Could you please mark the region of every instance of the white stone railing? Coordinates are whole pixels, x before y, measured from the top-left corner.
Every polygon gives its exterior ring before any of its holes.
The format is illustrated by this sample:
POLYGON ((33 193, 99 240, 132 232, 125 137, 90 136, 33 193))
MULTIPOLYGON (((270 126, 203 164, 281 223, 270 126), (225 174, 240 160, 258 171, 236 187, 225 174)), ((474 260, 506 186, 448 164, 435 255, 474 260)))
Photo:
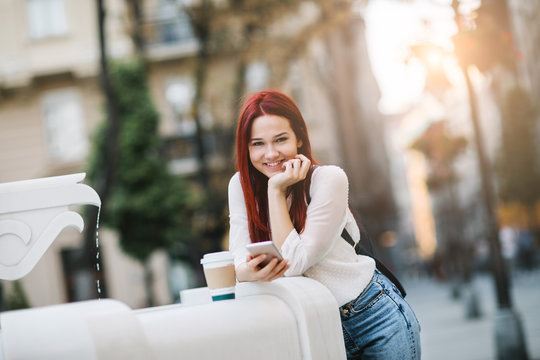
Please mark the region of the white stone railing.
MULTIPOLYGON (((212 302, 207 287, 182 291, 182 304, 135 310, 116 300, 95 300, 0 313, 0 360, 122 360, 153 359, 157 360, 178 359, 186 360, 225 359, 335 360, 346 359, 337 303, 329 291, 316 281, 301 277, 279 279, 270 283, 241 283, 237 285, 237 295, 235 300, 212 302)), ((35 265, 62 229, 70 225, 81 231, 84 224, 81 215, 67 208, 71 205, 91 204, 97 206, 101 204, 98 194, 90 187, 81 183, 86 174, 74 174, 63 176, 0 184, 0 279, 14 280, 25 276, 35 265)))
POLYGON ((119 360, 154 359, 158 360, 177 359, 190 360, 220 359, 295 360, 302 359, 325 360, 340 360, 346 357, 337 303, 327 289, 316 281, 301 277, 279 279, 270 283, 241 283, 237 285, 237 295, 235 300, 211 302, 208 289, 202 288, 182 291, 182 304, 135 310, 120 302, 108 299, 96 300, 0 313, 0 360, 31 359, 82 359, 119 360))

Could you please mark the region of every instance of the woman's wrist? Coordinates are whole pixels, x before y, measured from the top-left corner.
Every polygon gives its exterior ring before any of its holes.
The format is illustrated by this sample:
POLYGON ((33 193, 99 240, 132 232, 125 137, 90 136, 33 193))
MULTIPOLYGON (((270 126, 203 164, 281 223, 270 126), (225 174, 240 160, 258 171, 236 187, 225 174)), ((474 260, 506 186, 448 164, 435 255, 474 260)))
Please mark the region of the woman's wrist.
POLYGON ((235 270, 236 272, 236 279, 240 282, 245 282, 254 281, 254 280, 250 278, 249 274, 250 274, 247 268, 247 262, 243 262, 237 266, 235 270))
POLYGON ((269 181, 267 193, 268 191, 268 197, 281 197, 279 196, 285 197, 286 193, 286 187, 283 189, 281 189, 281 187, 277 185, 273 185, 269 181))

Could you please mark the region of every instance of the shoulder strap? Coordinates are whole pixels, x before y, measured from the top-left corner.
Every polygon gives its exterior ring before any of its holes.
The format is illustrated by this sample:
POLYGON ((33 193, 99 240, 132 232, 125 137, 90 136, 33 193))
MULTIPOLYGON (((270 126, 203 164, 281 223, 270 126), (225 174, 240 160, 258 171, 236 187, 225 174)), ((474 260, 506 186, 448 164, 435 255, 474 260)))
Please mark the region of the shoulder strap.
MULTIPOLYGON (((355 219, 361 233, 361 238, 365 239, 365 241, 355 244, 354 241, 346 229, 344 228, 340 236, 352 246, 357 254, 370 256, 375 260, 376 268, 390 280, 398 289, 404 298, 406 295, 406 291, 400 282, 390 269, 387 268, 380 260, 375 257, 370 238, 353 213, 355 219), (366 247, 369 246, 369 249, 366 247)), ((311 180, 306 185, 305 191, 306 201, 309 206, 311 200, 310 191, 311 180)), ((312 171, 316 169, 319 165, 312 165, 312 171)))
MULTIPOLYGON (((361 242, 356 243, 355 245, 354 241, 346 229, 344 227, 341 237, 354 248, 357 254, 370 256, 374 259, 376 264, 376 268, 390 280, 398 289, 401 293, 404 298, 406 296, 406 292, 403 286, 391 270, 387 268, 385 264, 376 257, 374 256, 373 252, 365 248, 361 242)), ((364 231, 363 236, 364 234, 367 236, 364 231)))

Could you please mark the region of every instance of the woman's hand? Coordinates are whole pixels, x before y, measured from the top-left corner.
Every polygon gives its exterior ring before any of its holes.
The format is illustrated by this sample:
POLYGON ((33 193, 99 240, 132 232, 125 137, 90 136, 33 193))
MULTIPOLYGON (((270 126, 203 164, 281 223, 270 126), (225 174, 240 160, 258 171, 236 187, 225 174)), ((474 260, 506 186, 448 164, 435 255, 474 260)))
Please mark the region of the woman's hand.
POLYGON ((288 187, 297 183, 305 179, 308 172, 311 166, 311 162, 308 158, 301 154, 297 154, 294 158, 284 162, 283 166, 286 170, 284 172, 276 174, 271 177, 268 182, 268 188, 281 191, 281 192, 285 192, 288 187))
POLYGON ((265 253, 254 257, 248 254, 246 263, 241 264, 237 269, 237 277, 239 281, 259 281, 268 282, 276 279, 282 276, 289 267, 290 266, 286 259, 280 260, 280 261, 276 258, 272 259, 267 265, 261 268, 260 265, 266 258, 265 253))

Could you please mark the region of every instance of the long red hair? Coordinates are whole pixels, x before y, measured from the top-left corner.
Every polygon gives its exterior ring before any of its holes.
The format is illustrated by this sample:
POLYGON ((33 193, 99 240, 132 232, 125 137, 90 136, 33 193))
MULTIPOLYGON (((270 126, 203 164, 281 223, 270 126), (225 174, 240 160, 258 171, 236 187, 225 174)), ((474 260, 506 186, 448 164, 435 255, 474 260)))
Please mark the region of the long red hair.
MULTIPOLYGON (((312 166, 317 164, 312 155, 306 124, 295 102, 288 96, 280 92, 269 90, 256 93, 250 96, 243 106, 239 118, 236 136, 237 169, 240 173, 240 179, 245 199, 251 242, 271 240, 269 221, 267 192, 268 178, 253 167, 249 155, 249 143, 251 135, 251 130, 254 120, 263 115, 273 115, 282 117, 288 120, 297 140, 301 140, 302 146, 298 149, 298 153, 302 154, 311 160, 312 166)), ((293 225, 299 234, 304 230, 307 213, 306 195, 308 195, 313 167, 307 173, 306 179, 293 185, 287 190, 292 199, 291 207, 289 211, 293 225)))

